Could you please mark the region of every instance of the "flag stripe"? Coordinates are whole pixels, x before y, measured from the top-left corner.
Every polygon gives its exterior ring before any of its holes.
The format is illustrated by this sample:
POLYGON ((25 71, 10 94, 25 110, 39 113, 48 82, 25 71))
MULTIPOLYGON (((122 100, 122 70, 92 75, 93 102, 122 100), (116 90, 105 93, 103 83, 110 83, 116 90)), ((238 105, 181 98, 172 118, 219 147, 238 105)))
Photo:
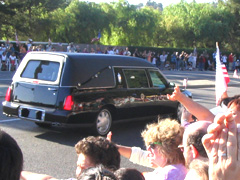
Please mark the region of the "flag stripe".
POLYGON ((230 82, 230 79, 225 65, 221 63, 220 58, 220 52, 218 47, 217 45, 216 60, 216 76, 215 87, 216 101, 216 105, 218 106, 221 100, 221 98, 224 92, 226 92, 228 87, 228 83, 230 82))

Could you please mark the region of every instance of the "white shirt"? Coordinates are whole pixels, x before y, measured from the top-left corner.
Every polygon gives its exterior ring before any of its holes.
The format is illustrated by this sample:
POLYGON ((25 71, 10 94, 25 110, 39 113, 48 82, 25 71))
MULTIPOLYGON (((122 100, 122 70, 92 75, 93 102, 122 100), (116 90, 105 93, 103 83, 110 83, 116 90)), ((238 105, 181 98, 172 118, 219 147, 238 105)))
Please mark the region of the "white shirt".
POLYGON ((129 51, 124 51, 123 55, 127 56, 131 56, 131 52, 129 51))
POLYGON ((1 57, 2 61, 6 61, 7 59, 7 55, 4 56, 3 54, 1 57))
POLYGON ((161 62, 165 62, 167 58, 168 55, 166 54, 164 55, 160 55, 160 60, 161 62))
POLYGON ((14 56, 10 55, 9 57, 10 61, 15 61, 14 65, 15 63, 16 65, 16 56, 14 56))
POLYGON ((223 56, 222 59, 223 63, 227 63, 227 56, 223 56))
POLYGON ((154 57, 152 61, 152 65, 153 63, 155 66, 156 62, 156 58, 154 57))

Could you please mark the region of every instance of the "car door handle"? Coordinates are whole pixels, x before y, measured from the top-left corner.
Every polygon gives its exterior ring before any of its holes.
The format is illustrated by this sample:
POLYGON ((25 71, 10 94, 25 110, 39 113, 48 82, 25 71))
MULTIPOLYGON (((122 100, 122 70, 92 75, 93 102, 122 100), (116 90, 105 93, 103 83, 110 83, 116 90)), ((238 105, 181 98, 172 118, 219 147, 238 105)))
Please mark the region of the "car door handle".
POLYGON ((57 91, 57 89, 55 88, 48 88, 49 91, 57 91))

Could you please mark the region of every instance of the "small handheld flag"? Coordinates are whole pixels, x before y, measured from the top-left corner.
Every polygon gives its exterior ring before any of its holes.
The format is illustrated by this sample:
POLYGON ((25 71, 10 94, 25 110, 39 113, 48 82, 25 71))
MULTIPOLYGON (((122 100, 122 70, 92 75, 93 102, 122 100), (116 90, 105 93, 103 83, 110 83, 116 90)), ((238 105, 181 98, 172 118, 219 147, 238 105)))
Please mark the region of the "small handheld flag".
POLYGON ((183 80, 183 85, 185 88, 186 89, 187 88, 187 84, 188 78, 183 80))
POLYGON ((221 100, 223 94, 227 92, 228 84, 230 81, 226 67, 222 62, 221 64, 220 57, 220 51, 218 45, 218 43, 216 43, 216 49, 217 47, 216 56, 216 75, 215 80, 216 78, 215 85, 216 103, 217 107, 218 106, 221 100))

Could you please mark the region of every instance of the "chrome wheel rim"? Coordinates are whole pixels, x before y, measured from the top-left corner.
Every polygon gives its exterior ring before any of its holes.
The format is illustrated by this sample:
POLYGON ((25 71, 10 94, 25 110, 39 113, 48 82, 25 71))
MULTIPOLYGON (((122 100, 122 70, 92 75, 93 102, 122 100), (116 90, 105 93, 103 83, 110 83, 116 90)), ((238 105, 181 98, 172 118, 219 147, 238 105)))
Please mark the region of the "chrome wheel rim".
POLYGON ((109 111, 105 109, 101 111, 98 115, 96 125, 97 131, 100 135, 104 135, 109 131, 111 124, 111 115, 109 111))

